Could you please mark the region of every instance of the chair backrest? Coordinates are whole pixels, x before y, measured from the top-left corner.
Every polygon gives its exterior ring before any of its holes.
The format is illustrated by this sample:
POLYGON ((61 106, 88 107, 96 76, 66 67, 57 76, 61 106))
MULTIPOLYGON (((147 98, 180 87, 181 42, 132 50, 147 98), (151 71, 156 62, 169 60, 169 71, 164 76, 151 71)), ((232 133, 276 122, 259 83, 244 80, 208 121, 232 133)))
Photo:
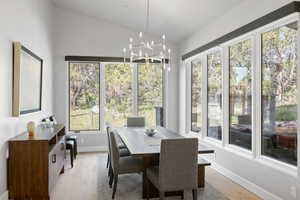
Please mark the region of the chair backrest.
POLYGON ((143 117, 128 117, 127 120, 127 127, 144 127, 145 125, 145 118, 143 117))
POLYGON ((116 140, 115 135, 116 133, 112 131, 110 131, 109 134, 110 139, 108 140, 110 140, 111 156, 111 160, 112 168, 115 174, 116 173, 117 173, 119 166, 119 161, 120 155, 118 146, 116 140))
POLYGON ((179 138, 177 139, 168 139, 162 140, 161 144, 161 148, 159 170, 159 186, 161 191, 172 191, 193 189, 197 188, 198 166, 197 167, 198 155, 198 138, 179 138))

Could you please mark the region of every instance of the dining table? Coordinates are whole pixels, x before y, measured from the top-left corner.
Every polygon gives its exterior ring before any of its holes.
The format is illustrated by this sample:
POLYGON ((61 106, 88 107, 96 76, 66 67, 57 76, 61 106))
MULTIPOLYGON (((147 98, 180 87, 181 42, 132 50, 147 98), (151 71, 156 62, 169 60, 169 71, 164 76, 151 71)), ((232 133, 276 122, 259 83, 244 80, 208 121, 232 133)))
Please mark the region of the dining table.
MULTIPOLYGON (((143 168, 144 168, 142 176, 142 197, 145 198, 147 197, 146 190, 147 177, 146 174, 146 169, 152 166, 158 165, 160 152, 161 140, 166 139, 184 138, 186 137, 174 131, 167 128, 158 126, 156 129, 156 134, 150 137, 146 133, 146 127, 129 127, 115 128, 121 139, 128 149, 132 157, 140 157, 143 161, 143 168)), ((159 193, 157 189, 148 180, 149 185, 149 198, 155 198, 159 197, 159 193)), ((214 150, 199 144, 198 147, 198 154, 209 154, 214 153, 214 150)), ((182 191, 173 191, 175 192, 170 192, 165 195, 167 196, 182 195, 182 191)))

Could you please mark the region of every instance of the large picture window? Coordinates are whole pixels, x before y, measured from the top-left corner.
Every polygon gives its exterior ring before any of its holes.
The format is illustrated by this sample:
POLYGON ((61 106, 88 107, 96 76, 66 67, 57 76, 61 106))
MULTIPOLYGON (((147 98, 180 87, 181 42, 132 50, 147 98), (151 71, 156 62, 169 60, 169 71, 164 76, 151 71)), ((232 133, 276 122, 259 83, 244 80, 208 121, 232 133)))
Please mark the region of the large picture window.
POLYGON ((126 121, 127 117, 133 115, 133 104, 132 81, 132 67, 128 64, 121 64, 115 63, 117 64, 106 64, 105 67, 105 107, 104 112, 105 118, 105 122, 110 125, 116 127, 121 127, 126 125, 126 121))
POLYGON ((218 50, 214 52, 207 55, 207 70, 208 74, 207 81, 208 86, 207 91, 208 97, 207 95, 208 108, 207 113, 208 111, 208 123, 207 125, 208 129, 207 136, 219 140, 223 139, 222 138, 222 66, 221 51, 218 50))
POLYGON ((164 118, 164 70, 161 64, 116 63, 82 62, 69 62, 69 131, 97 131, 104 130, 107 124, 113 127, 121 127, 126 126, 127 117, 134 116, 140 116, 145 118, 147 126, 151 126, 162 125, 164 118))
POLYGON ((230 60, 229 69, 229 118, 230 122, 229 131, 229 143, 244 148, 251 150, 252 138, 252 72, 252 45, 251 40, 246 40, 238 43, 229 47, 229 62, 230 60))
POLYGON ((262 136, 261 140, 262 146, 262 154, 267 156, 293 165, 297 165, 297 91, 297 34, 298 32, 297 21, 277 28, 262 34, 262 136))
POLYGON ((99 112, 100 90, 100 63, 75 63, 71 62, 73 63, 69 63, 69 129, 72 131, 79 131, 100 130, 99 112))
POLYGON ((139 116, 144 116, 146 121, 146 126, 156 126, 156 110, 163 107, 163 69, 162 65, 152 64, 139 64, 138 67, 138 106, 139 116))
POLYGON ((192 80, 191 84, 192 89, 191 90, 191 112, 192 110, 191 119, 191 130, 195 132, 200 132, 202 127, 202 103, 201 99, 202 89, 202 64, 200 60, 195 61, 191 62, 191 80, 192 80))

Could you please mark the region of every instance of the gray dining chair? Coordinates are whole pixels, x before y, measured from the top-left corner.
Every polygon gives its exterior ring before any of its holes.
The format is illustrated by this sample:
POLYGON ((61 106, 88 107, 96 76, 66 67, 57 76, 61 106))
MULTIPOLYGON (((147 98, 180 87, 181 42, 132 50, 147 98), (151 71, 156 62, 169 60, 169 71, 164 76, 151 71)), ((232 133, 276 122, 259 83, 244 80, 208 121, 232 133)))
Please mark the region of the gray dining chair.
POLYGON ((113 190, 112 199, 114 199, 116 192, 118 181, 118 176, 124 174, 138 173, 142 172, 144 168, 143 165, 143 160, 140 158, 138 158, 130 156, 124 157, 120 157, 120 150, 117 145, 116 138, 116 134, 118 133, 110 131, 109 134, 110 139, 111 157, 112 175, 109 183, 111 187, 113 183, 113 190))
POLYGON ((145 125, 145 118, 143 117, 128 117, 127 120, 127 127, 144 127, 145 125))
MULTIPOLYGON (((105 167, 109 168, 108 172, 108 176, 111 176, 112 174, 111 160, 111 156, 110 139, 109 135, 110 129, 109 125, 108 127, 107 125, 107 133, 108 149, 107 162, 107 166, 105 167)), ((117 143, 119 149, 120 155, 120 157, 122 157, 130 156, 130 153, 126 146, 124 145, 122 141, 120 141, 118 142, 117 143)), ((119 138, 119 137, 120 136, 116 137, 119 138)))
POLYGON ((164 200, 165 192, 178 191, 192 190, 193 194, 193 200, 197 200, 198 174, 198 168, 197 164, 198 156, 198 138, 179 138, 177 139, 168 139, 162 140, 161 144, 161 148, 159 166, 151 167, 146 170, 147 199, 149 199, 149 181, 159 190, 160 194, 160 200, 164 200))

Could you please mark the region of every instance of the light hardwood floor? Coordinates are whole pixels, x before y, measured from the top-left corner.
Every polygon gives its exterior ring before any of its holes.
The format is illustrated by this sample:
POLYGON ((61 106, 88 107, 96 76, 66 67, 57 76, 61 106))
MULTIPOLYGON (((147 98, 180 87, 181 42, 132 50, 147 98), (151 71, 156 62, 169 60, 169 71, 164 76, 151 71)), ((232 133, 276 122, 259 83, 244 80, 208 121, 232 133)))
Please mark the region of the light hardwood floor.
MULTIPOLYGON (((111 191, 107 186, 107 172, 105 168, 106 162, 106 153, 85 153, 79 155, 76 161, 73 169, 71 169, 68 162, 66 166, 65 173, 61 175, 53 192, 51 199, 56 200, 109 200, 110 198, 111 191), (98 180, 103 179, 105 180, 98 180)), ((208 167, 206 171, 206 181, 208 186, 218 193, 218 197, 209 194, 202 198, 200 194, 199 199, 208 200, 221 200, 225 199, 234 200, 257 200, 261 199, 254 194, 223 176, 214 170, 208 167)), ((117 193, 116 200, 135 200, 140 199, 140 187, 139 183, 126 185, 126 189, 122 189, 122 179, 120 179, 119 186, 120 194, 117 193), (127 193, 137 193, 132 195, 131 194, 127 197, 127 193)), ((130 180, 123 181, 123 186, 132 180, 132 177, 124 177, 130 180)), ((186 199, 189 199, 188 195, 186 199)), ((172 197, 167 199, 173 199, 172 197)))

